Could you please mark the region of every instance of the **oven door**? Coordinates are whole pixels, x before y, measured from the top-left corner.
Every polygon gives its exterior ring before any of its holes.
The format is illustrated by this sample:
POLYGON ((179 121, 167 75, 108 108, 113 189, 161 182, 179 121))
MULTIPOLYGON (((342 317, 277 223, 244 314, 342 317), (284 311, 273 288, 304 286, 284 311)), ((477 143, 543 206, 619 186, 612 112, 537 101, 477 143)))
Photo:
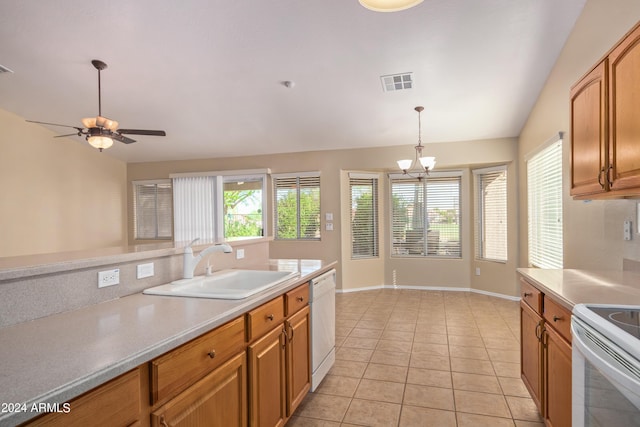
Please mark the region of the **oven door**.
POLYGON ((573 426, 640 427, 640 363, 602 335, 576 317, 572 316, 572 398, 572 412, 573 426))

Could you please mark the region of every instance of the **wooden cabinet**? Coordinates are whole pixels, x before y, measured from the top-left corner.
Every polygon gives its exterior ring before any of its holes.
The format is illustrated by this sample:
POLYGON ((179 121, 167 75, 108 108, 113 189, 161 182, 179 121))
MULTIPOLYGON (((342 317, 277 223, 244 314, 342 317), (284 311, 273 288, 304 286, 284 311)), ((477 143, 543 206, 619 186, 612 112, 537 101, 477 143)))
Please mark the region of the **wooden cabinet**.
POLYGON ((248 347, 249 371, 249 382, 250 398, 249 417, 251 426, 275 427, 284 425, 286 418, 286 404, 285 395, 286 391, 285 372, 285 337, 283 327, 280 325, 248 347))
POLYGON ((535 403, 542 414, 542 388, 543 350, 541 338, 543 321, 542 317, 527 304, 523 300, 520 304, 521 314, 521 377, 525 385, 528 389, 535 403))
POLYGON ((242 316, 212 331, 205 334, 151 361, 151 382, 152 404, 160 403, 178 394, 199 379, 219 366, 231 357, 244 349, 245 344, 244 339, 245 332, 244 317, 242 316))
POLYGON ((605 60, 573 87, 571 91, 571 135, 572 139, 571 150, 571 181, 570 192, 571 196, 590 195, 607 192, 609 189, 608 181, 606 176, 608 165, 608 147, 607 124, 608 117, 607 80, 607 64, 605 60))
POLYGON ((571 346, 553 327, 544 327, 542 340, 544 349, 544 383, 545 385, 544 416, 546 424, 550 427, 554 426, 556 427, 571 426, 572 389, 571 387, 572 375, 571 346))
MULTIPOLYGON (((293 413, 310 389, 311 377, 310 350, 310 310, 308 304, 308 283, 288 292, 285 296, 287 318, 265 335, 249 345, 248 349, 249 371, 249 418, 251 426, 269 427, 282 426, 293 413)), ((250 324, 263 325, 262 319, 272 315, 277 320, 282 298, 277 303, 271 301, 247 314, 254 319, 250 324)))
POLYGON ((286 362, 287 384, 287 416, 291 416, 297 407, 304 398, 310 389, 311 381, 310 344, 310 309, 308 305, 292 316, 285 323, 286 339, 286 362))
POLYGON ((207 425, 214 426, 247 427, 246 356, 243 351, 198 381, 193 385, 161 407, 151 413, 151 427, 160 427, 203 426, 207 425))
POLYGON ((540 412, 547 426, 571 426, 571 385, 572 375, 570 321, 572 313, 550 296, 545 294, 521 277, 521 284, 523 297, 520 304, 521 310, 521 376, 540 412), (538 299, 530 297, 537 292, 540 296, 539 305, 536 304, 538 299))
POLYGON ((640 122, 637 118, 637 114, 640 109, 640 26, 637 26, 620 41, 597 66, 571 88, 571 180, 570 195, 579 198, 598 198, 640 195, 640 122))
POLYGON ((27 423, 28 426, 52 426, 68 427, 75 426, 81 427, 92 425, 123 427, 127 426, 138 425, 141 418, 141 381, 140 368, 137 368, 69 402, 68 408, 62 404, 59 408, 59 412, 47 414, 27 423))

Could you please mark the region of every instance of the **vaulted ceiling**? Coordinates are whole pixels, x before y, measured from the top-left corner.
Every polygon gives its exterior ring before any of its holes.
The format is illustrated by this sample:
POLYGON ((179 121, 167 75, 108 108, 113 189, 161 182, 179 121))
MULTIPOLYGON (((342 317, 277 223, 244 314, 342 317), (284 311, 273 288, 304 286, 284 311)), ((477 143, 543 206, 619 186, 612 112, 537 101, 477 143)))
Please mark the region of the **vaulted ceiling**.
MULTIPOLYGON (((190 0, 181 2, 161 0, 62 0, 54 2, 3 0, 0 4, 0 64, 14 72, 0 74, 0 107, 27 119, 81 126, 80 119, 98 114, 97 72, 90 61, 98 58, 109 65, 102 73, 102 115, 119 121, 122 128, 165 129, 167 137, 135 136, 137 144, 116 144, 104 153, 129 162, 183 159, 412 144, 417 141, 417 117, 413 107, 423 105, 423 143, 518 136, 586 0, 426 0, 412 9, 393 13, 377 13, 364 8, 355 0, 287 0, 253 1, 190 0), (385 93, 380 76, 411 72, 413 88, 385 93)), ((69 133, 67 128, 46 126, 57 134, 69 133)), ((81 137, 70 137, 80 143, 86 143, 81 137)))

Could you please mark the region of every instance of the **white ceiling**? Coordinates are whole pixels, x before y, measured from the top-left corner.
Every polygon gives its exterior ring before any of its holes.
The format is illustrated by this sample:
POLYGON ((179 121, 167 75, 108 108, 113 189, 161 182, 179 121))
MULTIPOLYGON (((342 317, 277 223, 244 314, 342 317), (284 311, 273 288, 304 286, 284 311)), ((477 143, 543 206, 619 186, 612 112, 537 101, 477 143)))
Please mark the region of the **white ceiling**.
MULTIPOLYGON (((168 160, 412 144, 417 141, 416 105, 423 105, 423 141, 427 143, 518 136, 522 127, 586 0, 426 0, 413 9, 394 13, 376 13, 362 7, 357 0, 196 0, 178 1, 156 0, 69 0, 49 1, 1 0, 0 5, 0 64, 15 72, 0 74, 0 107, 28 119, 79 126, 81 118, 97 115, 97 72, 89 61, 100 58, 110 66, 102 74, 102 115, 119 121, 122 128, 165 129, 167 137, 133 136, 139 142, 129 145, 117 143, 104 153, 129 162, 168 160), (413 90, 384 93, 379 76, 412 71, 415 82, 413 90), (283 80, 296 82, 293 88, 284 87, 283 80)), ((69 133, 67 128, 48 127, 57 134, 69 133)), ((79 143, 86 143, 79 137, 71 137, 79 143)))

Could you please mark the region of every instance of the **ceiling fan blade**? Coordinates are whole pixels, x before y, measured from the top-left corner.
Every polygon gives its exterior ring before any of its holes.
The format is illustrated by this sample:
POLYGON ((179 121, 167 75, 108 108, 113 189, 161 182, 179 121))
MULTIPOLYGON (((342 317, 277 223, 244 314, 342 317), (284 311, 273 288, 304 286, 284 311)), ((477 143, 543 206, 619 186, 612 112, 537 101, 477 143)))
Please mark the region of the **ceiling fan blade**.
POLYGON ((55 138, 59 138, 73 136, 80 136, 80 133, 71 133, 73 134, 57 135, 53 137, 55 138))
POLYGON ((79 131, 80 132, 84 129, 74 126, 60 124, 52 123, 37 121, 30 120, 26 120, 27 122, 39 124, 49 125, 65 127, 73 128, 79 131))
POLYGON ((152 136, 166 136, 166 132, 162 130, 150 130, 128 129, 118 129, 117 132, 121 134, 147 135, 152 136))
POLYGON ((137 141, 127 137, 126 137, 117 133, 113 133, 111 136, 112 139, 117 140, 121 142, 126 144, 130 144, 135 142, 137 141))

